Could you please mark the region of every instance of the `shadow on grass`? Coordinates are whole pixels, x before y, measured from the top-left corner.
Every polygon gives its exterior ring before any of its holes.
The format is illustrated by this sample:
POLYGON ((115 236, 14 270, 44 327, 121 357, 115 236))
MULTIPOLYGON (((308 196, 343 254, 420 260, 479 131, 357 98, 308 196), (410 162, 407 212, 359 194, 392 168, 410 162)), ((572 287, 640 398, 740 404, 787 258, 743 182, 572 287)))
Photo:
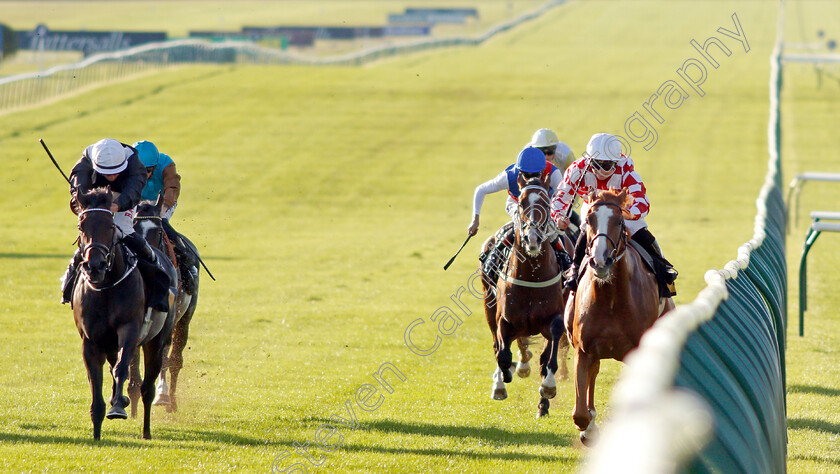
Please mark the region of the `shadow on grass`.
POLYGON ((831 388, 819 386, 811 385, 802 385, 797 384, 793 385, 788 385, 788 393, 797 393, 812 394, 830 396, 840 397, 840 389, 831 388))
POLYGON ((811 455, 794 455, 790 456, 790 460, 805 461, 810 461, 818 463, 823 463, 832 464, 840 466, 840 459, 833 459, 819 456, 811 455))
MULTIPOLYGON (((158 429, 158 438, 175 441, 187 441, 217 443, 228 445, 251 446, 292 446, 294 441, 283 441, 271 440, 267 438, 257 438, 229 432, 210 430, 171 428, 162 427, 158 429)), ((156 434, 153 426, 153 436, 156 434)))
POLYGON ((830 433, 835 435, 840 434, 840 424, 826 421, 807 418, 792 418, 788 420, 788 425, 790 429, 805 429, 822 432, 830 433))
POLYGON ((483 460, 493 459, 498 460, 527 461, 556 462, 568 462, 577 460, 566 456, 532 454, 523 452, 473 452, 455 449, 427 448, 390 448, 366 445, 351 445, 343 444, 339 449, 340 451, 372 453, 421 455, 439 457, 456 457, 483 460))
MULTIPOLYGON (((123 432, 107 432, 107 421, 103 426, 102 437, 98 442, 92 439, 92 430, 84 436, 74 436, 43 434, 43 431, 48 431, 56 428, 46 428, 42 425, 19 425, 25 431, 37 431, 41 433, 0 433, 0 443, 69 444, 79 445, 147 448, 151 446, 153 441, 176 441, 180 443, 170 446, 174 449, 191 449, 204 451, 213 448, 206 443, 218 444, 219 450, 229 445, 248 446, 280 446, 293 447, 293 441, 279 441, 266 438, 256 438, 222 431, 159 427, 152 426, 152 440, 142 440, 140 429, 136 434, 127 434, 123 432), (188 445, 179 442, 193 442, 198 443, 194 445, 188 445)), ((156 443, 155 448, 167 448, 156 443)))
POLYGON ((72 252, 68 252, 67 254, 47 254, 25 253, 0 253, 0 259, 58 259, 69 260, 72 256, 72 252))
MULTIPOLYGON (((394 421, 377 421, 373 422, 362 422, 359 429, 367 431, 380 431, 384 433, 397 433, 430 436, 441 436, 463 438, 474 438, 497 443, 503 445, 541 445, 557 447, 564 447, 573 446, 573 441, 576 437, 536 431, 527 433, 506 430, 495 427, 480 427, 441 425, 425 423, 409 423, 394 421)), ((304 421, 326 423, 337 426, 334 420, 323 418, 309 418, 304 421)))

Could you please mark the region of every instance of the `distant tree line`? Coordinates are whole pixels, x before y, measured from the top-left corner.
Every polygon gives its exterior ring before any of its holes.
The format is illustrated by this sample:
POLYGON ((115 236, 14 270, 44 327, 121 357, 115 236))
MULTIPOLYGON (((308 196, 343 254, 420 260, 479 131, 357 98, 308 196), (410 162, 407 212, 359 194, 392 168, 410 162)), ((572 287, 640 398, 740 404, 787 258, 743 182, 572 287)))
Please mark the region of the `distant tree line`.
POLYGON ((18 49, 18 41, 16 32, 6 25, 4 24, 0 24, 0 34, 2 34, 2 57, 6 58, 14 54, 18 49))

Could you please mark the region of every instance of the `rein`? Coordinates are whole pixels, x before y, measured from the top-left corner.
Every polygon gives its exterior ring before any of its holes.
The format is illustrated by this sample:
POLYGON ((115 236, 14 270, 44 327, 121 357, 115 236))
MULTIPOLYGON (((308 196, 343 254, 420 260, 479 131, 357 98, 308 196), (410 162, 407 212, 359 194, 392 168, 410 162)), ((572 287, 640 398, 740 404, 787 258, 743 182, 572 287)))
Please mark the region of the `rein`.
MULTIPOLYGON (((101 250, 105 256, 106 262, 106 272, 108 272, 113 268, 114 254, 114 247, 116 243, 116 228, 112 222, 112 229, 113 231, 111 245, 109 246, 99 242, 92 242, 88 244, 81 250, 86 259, 90 251, 95 250, 101 250)), ((82 268, 82 275, 87 286, 94 291, 101 291, 112 288, 124 280, 137 265, 136 257, 132 263, 119 279, 115 282, 105 287, 96 287, 90 280, 89 274, 82 268)), ((100 208, 91 208, 80 211, 78 215, 80 222, 84 215, 90 212, 105 212, 109 214, 113 217, 114 213, 110 209, 100 208)), ((78 240, 81 241, 81 234, 78 240)))
MULTIPOLYGON (((548 280, 537 282, 521 280, 508 275, 506 268, 504 271, 499 272, 501 279, 509 283, 519 286, 531 288, 545 288, 557 284, 563 277, 562 272, 558 272, 556 276, 548 280)), ((547 218, 548 209, 546 209, 546 221, 540 225, 530 220, 527 222, 522 221, 520 216, 519 231, 521 236, 530 226, 541 225, 538 230, 543 238, 547 238, 546 227, 551 220, 547 218)), ((519 199, 520 205, 526 190, 530 189, 537 190, 546 194, 548 199, 548 191, 543 187, 539 185, 529 185, 522 188, 519 199)))

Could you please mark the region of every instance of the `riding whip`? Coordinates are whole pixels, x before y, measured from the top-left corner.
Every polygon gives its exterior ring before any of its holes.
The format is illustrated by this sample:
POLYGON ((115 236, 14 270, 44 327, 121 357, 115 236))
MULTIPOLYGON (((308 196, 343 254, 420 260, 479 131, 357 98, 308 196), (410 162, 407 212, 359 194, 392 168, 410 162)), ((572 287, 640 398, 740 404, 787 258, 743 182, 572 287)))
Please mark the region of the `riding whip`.
POLYGON ((69 179, 62 170, 43 140, 39 138, 39 141, 48 155, 52 162, 67 182, 69 184, 72 186, 72 184, 69 179))
POLYGON ((470 234, 464 242, 459 249, 449 260, 443 267, 444 271, 446 271, 453 262, 460 252, 465 246, 472 237, 474 235, 470 234))

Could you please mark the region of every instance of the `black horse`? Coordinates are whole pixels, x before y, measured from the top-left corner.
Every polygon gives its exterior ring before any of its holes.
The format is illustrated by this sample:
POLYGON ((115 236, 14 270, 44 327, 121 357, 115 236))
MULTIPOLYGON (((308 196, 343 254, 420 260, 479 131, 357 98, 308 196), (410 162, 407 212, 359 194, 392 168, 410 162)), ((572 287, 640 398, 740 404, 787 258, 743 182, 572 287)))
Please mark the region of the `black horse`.
MULTIPOLYGON (((129 376, 129 368, 139 346, 143 347, 146 372, 141 388, 145 411, 143 438, 150 439, 150 413, 154 395, 154 385, 162 364, 163 350, 170 339, 174 324, 174 310, 164 313, 146 309, 147 289, 137 265, 137 259, 120 244, 113 214, 110 210, 113 197, 109 188, 99 188, 75 197, 73 210, 79 217, 79 241, 82 251, 81 275, 75 282, 72 301, 76 325, 83 340, 83 355, 92 392, 91 414, 94 440, 100 439, 103 418, 116 419, 127 419, 125 408, 131 402, 123 393, 123 387, 129 376), (109 412, 105 414, 105 403, 102 395, 103 363, 108 360, 114 383, 109 412)), ((174 276, 173 267, 170 274, 174 276)))
MULTIPOLYGON (((183 366, 183 351, 186 346, 189 330, 189 324, 197 306, 199 282, 196 274, 193 292, 188 292, 183 284, 179 283, 175 306, 175 326, 171 341, 164 350, 164 357, 154 401, 154 405, 166 405, 168 413, 177 411, 177 401, 175 395, 179 373, 183 366), (171 386, 166 384, 166 370, 169 369, 171 386)), ((163 228, 161 215, 162 195, 156 202, 142 201, 137 207, 134 224, 135 232, 145 238, 151 247, 158 249, 168 256, 173 263, 176 256, 163 228)), ((131 376, 129 384, 129 395, 133 402, 140 396, 139 369, 139 358, 136 357, 131 367, 131 376)), ((187 247, 198 255, 195 247, 185 236, 179 236, 187 247)), ((136 405, 132 405, 132 417, 136 417, 136 405)))

